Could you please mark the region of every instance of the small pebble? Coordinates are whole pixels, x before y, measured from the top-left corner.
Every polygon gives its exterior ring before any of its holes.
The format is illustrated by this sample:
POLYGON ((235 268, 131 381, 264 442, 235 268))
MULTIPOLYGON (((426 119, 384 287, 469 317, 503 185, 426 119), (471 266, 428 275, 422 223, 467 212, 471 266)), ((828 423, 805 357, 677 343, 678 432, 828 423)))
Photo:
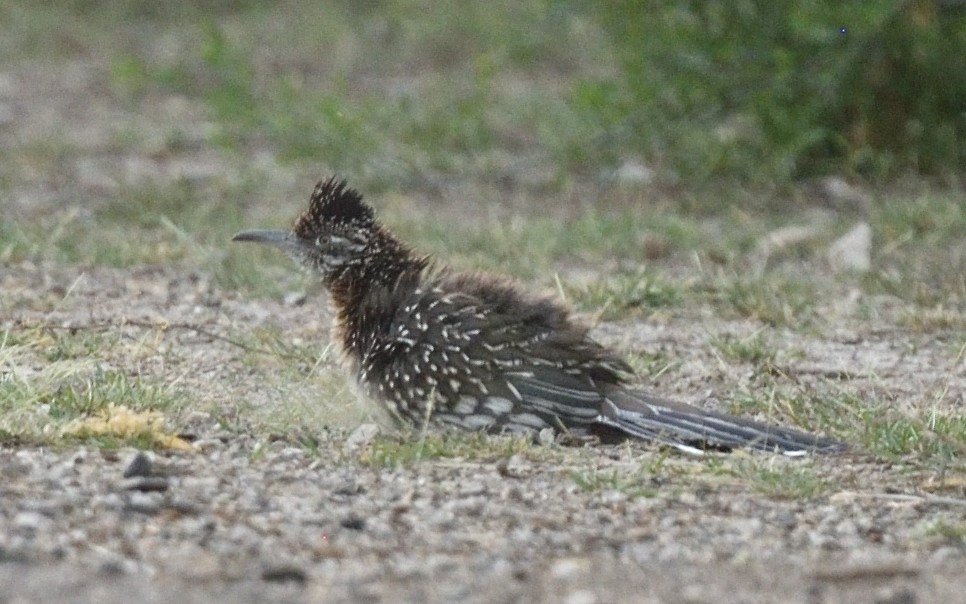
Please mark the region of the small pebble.
POLYGON ((151 515, 158 513, 162 506, 162 497, 157 493, 150 493, 135 491, 130 494, 130 497, 126 503, 125 510, 151 515))
POLYGON ((283 300, 283 304, 288 307, 294 307, 304 305, 307 299, 307 296, 305 292, 290 292, 285 295, 283 300))
POLYGON ((509 478, 524 478, 530 473, 531 465, 524 460, 520 455, 515 454, 508 458, 502 459, 498 462, 496 467, 501 476, 509 478))
POLYGON ((151 475, 152 471, 152 463, 149 457, 143 451, 139 451, 124 470, 123 478, 142 477, 146 477, 151 475))
POLYGON ((364 530, 365 526, 365 520, 359 517, 355 516, 350 516, 341 520, 340 525, 345 528, 351 530, 359 531, 364 530))
POLYGON ((343 452, 348 455, 355 454, 369 446, 373 440, 379 435, 381 429, 378 424, 370 423, 363 423, 356 428, 346 439, 343 444, 343 452))
POLYGON ((31 511, 18 512, 14 519, 14 526, 18 529, 25 532, 35 532, 44 522, 45 518, 39 513, 31 511))
POLYGON ((263 581, 270 582, 293 582, 301 584, 305 583, 307 579, 307 574, 303 569, 294 565, 284 564, 267 567, 262 571, 261 577, 263 581))

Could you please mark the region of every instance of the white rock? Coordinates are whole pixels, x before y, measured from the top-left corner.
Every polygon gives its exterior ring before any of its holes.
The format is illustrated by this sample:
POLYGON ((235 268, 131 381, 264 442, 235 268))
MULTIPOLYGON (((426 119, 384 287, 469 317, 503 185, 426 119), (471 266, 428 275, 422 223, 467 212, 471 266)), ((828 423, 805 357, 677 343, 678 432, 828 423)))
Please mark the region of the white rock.
POLYGON ((827 254, 829 263, 832 269, 837 272, 853 271, 860 272, 867 272, 871 267, 872 231, 870 225, 864 221, 858 223, 844 235, 831 244, 827 254))

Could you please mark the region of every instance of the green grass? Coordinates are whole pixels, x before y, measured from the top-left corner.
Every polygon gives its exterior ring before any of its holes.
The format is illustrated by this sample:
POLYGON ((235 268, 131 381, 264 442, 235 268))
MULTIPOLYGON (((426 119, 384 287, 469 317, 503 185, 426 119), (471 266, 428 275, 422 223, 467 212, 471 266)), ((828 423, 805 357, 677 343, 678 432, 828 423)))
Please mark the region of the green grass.
POLYGON ((710 342, 711 346, 726 360, 752 364, 757 366, 774 362, 776 355, 775 349, 770 347, 762 330, 759 330, 746 337, 738 337, 729 335, 713 338, 710 342))
POLYGON ((649 352, 645 351, 626 355, 625 359, 637 376, 646 376, 647 380, 656 381, 666 373, 675 371, 683 364, 682 360, 673 356, 666 352, 649 352))
MULTIPOLYGON (((886 199, 874 209, 871 222, 878 246, 877 270, 863 277, 863 288, 867 293, 891 295, 910 303, 911 308, 924 311, 938 319, 939 327, 961 325, 962 310, 966 295, 966 255, 962 243, 966 238, 966 207, 962 191, 937 192, 925 191, 886 199)), ((933 320, 927 319, 921 326, 928 330, 933 320)), ((909 326, 915 326, 916 321, 910 316, 909 326)))
MULTIPOLYGON (((82 334, 75 336, 37 330, 12 334, 8 330, 0 333, 0 438, 20 443, 56 444, 80 438, 71 427, 76 421, 109 413, 112 407, 122 407, 136 411, 154 411, 162 414, 175 413, 187 407, 188 401, 183 392, 152 379, 129 375, 126 371, 104 366, 96 360, 110 337, 103 334, 82 334)), ((114 447, 120 442, 142 446, 153 441, 151 430, 139 430, 132 434, 115 437, 110 434, 95 436, 101 446, 114 447)))
POLYGON ((603 320, 622 318, 639 315, 648 315, 666 308, 681 308, 688 295, 686 288, 663 277, 656 271, 643 268, 628 274, 617 273, 578 288, 564 285, 564 289, 580 310, 594 314, 603 320))
MULTIPOLYGON (((209 338, 212 332, 203 329, 199 332, 189 325, 143 324, 128 320, 126 336, 117 325, 103 324, 60 329, 56 326, 37 326, 0 331, 0 442, 54 445, 84 440, 112 449, 122 445, 164 447, 166 433, 176 434, 186 414, 193 411, 209 413, 226 431, 284 438, 294 443, 312 442, 312 434, 321 427, 361 422, 357 407, 337 401, 349 401, 345 376, 336 369, 331 348, 291 344, 291 338, 274 330, 245 331, 237 334, 213 334, 240 350, 239 364, 261 374, 255 384, 287 402, 283 405, 258 405, 251 402, 252 392, 244 397, 232 396, 228 405, 214 394, 230 385, 224 384, 200 397, 188 393, 196 386, 162 382, 159 377, 141 372, 142 363, 149 365, 166 346, 171 333, 176 338, 185 331, 209 338), (120 424, 128 423, 124 409, 149 414, 132 420, 145 421, 157 413, 157 419, 116 433, 87 429, 84 424, 115 416, 116 408, 122 408, 120 424)), ((188 361, 174 351, 163 355, 174 368, 188 361)))
POLYGON ((950 466, 960 466, 966 449, 966 414, 940 399, 948 398, 949 392, 936 393, 936 404, 914 411, 900 411, 892 401, 878 399, 873 396, 856 396, 843 387, 838 393, 834 387, 804 388, 789 383, 789 377, 760 380, 751 390, 737 396, 731 411, 745 415, 762 413, 769 418, 780 418, 783 423, 823 432, 850 444, 854 451, 900 462, 914 457, 921 468, 941 472, 950 466))
POLYGON ((659 492, 650 475, 642 470, 637 473, 628 474, 618 470, 596 470, 575 470, 570 473, 571 479, 583 490, 591 492, 610 491, 617 491, 625 494, 632 498, 641 497, 653 497, 659 492))
POLYGON ((928 538, 939 538, 946 542, 951 546, 962 548, 966 543, 966 523, 953 521, 945 521, 939 520, 925 527, 924 536, 928 538))
POLYGON ((772 498, 794 500, 813 499, 823 494, 834 486, 813 467, 809 465, 797 463, 793 460, 787 460, 778 458, 768 459, 740 459, 731 466, 735 477, 748 481, 751 486, 760 492, 772 498))

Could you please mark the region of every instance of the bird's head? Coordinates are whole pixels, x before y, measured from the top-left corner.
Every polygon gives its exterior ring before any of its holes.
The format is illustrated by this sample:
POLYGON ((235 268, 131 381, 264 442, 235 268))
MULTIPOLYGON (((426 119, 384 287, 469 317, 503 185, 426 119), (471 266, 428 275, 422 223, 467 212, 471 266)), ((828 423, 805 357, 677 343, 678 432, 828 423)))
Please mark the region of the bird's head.
POLYGON ((333 177, 318 183, 310 199, 310 206, 296 221, 291 231, 277 230, 252 230, 239 233, 233 237, 233 241, 250 241, 275 246, 286 252, 302 265, 311 270, 321 273, 324 278, 334 279, 364 265, 374 234, 378 233, 379 228, 375 221, 372 208, 363 202, 361 194, 355 190, 347 187, 345 182, 333 177))

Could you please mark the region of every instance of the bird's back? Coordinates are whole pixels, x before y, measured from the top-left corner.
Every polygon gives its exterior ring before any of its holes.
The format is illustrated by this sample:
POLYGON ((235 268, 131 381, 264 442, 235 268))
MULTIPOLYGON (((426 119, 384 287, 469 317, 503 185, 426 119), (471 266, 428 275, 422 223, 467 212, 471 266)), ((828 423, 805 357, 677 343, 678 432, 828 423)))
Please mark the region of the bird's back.
POLYGON ((589 423, 597 417, 602 396, 600 386, 621 383, 629 368, 611 353, 587 337, 587 329, 573 322, 567 310, 550 298, 525 294, 509 280, 478 274, 456 274, 444 272, 431 276, 401 299, 382 335, 363 356, 358 379, 377 397, 387 398, 393 412, 410 422, 422 422, 429 418, 463 427, 505 429, 515 431, 576 426, 589 423))

